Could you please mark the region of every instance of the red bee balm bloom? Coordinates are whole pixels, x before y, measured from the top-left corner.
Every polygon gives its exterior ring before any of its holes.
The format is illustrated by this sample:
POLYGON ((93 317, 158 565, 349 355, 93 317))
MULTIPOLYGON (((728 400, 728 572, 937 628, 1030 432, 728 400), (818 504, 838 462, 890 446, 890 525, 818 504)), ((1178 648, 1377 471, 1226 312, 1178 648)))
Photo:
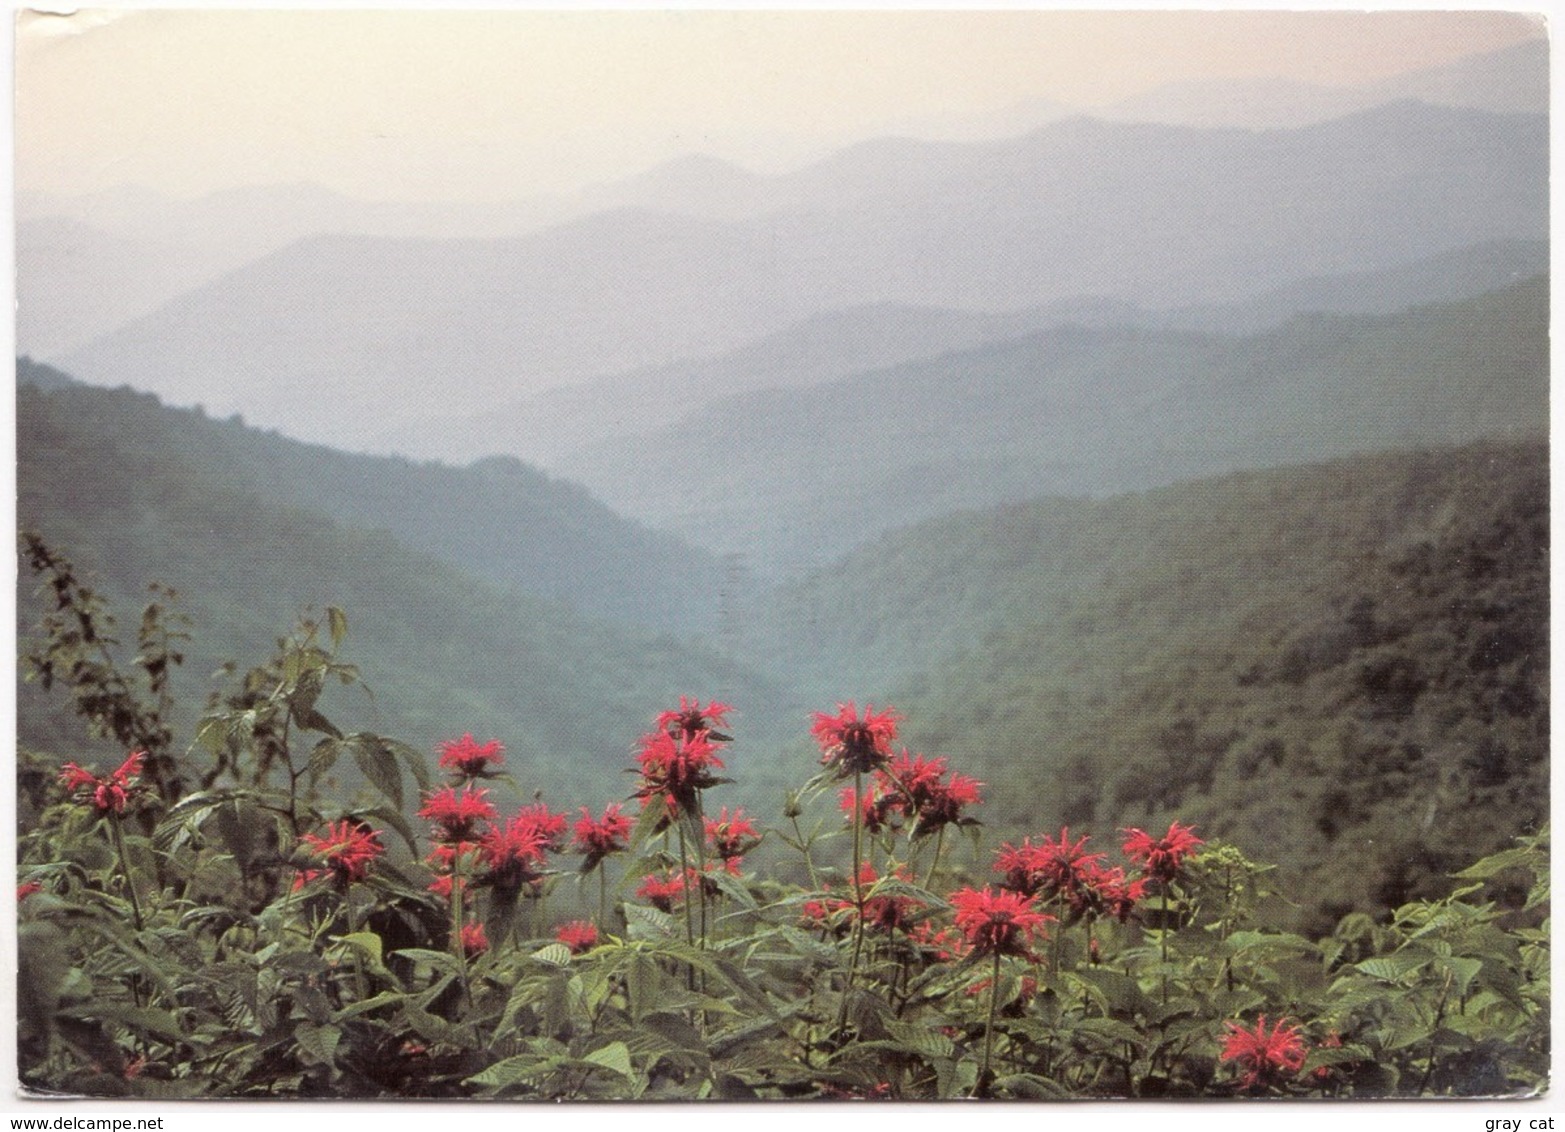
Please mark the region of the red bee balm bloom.
POLYGON ((100 778, 71 761, 62 767, 60 778, 63 785, 81 801, 90 801, 99 813, 123 813, 132 794, 141 787, 136 781, 146 757, 145 750, 131 753, 116 770, 106 777, 100 778))
POLYGON ((556 939, 567 946, 573 955, 580 955, 594 948, 599 940, 596 926, 588 921, 572 921, 557 927, 556 939))
POLYGON ((1154 881, 1168 883, 1176 879, 1187 856, 1205 842, 1194 836, 1193 828, 1173 822, 1163 839, 1157 839, 1137 828, 1124 830, 1127 836, 1122 849, 1132 861, 1142 865, 1145 876, 1154 881))
POLYGON ((699 792, 719 782, 709 773, 712 768, 722 769, 723 765, 706 733, 702 732, 676 738, 667 731, 659 731, 644 737, 642 750, 637 757, 643 782, 635 794, 644 801, 660 796, 671 812, 697 813, 699 792))
MULTIPOLYGON (((367 877, 370 865, 386 851, 377 832, 345 819, 338 823, 329 824, 325 835, 304 834, 300 838, 301 843, 322 862, 337 883, 344 886, 351 881, 362 881, 367 877)), ((307 881, 320 874, 321 870, 307 870, 303 877, 307 881)))
POLYGON ((27 882, 18 886, 16 894, 17 902, 20 903, 30 896, 42 891, 43 886, 38 882, 27 882))
MULTIPOLYGON (((874 836, 889 826, 893 815, 904 813, 904 803, 899 795, 882 793, 878 785, 872 782, 862 791, 862 799, 857 808, 864 829, 874 836)), ((853 820, 855 809, 855 793, 852 785, 842 788, 839 797, 839 806, 849 823, 853 820)))
POLYGON ((461 942, 465 957, 470 960, 488 951, 490 947, 483 923, 474 923, 466 924, 461 931, 461 942))
POLYGON ((1011 955, 1031 959, 1030 942, 1051 917, 1034 911, 1030 900, 1016 893, 1004 891, 993 893, 987 888, 980 890, 966 889, 951 893, 948 899, 955 911, 956 926, 964 935, 976 954, 1011 955))
POLYGON ((418 816, 435 823, 434 836, 441 840, 454 843, 473 840, 479 823, 491 821, 496 817, 495 807, 486 800, 487 790, 464 787, 459 795, 454 787, 446 787, 432 793, 426 801, 425 807, 418 812, 418 816))
POLYGON ((669 731, 675 736, 688 738, 705 731, 713 741, 726 741, 727 737, 719 733, 727 724, 726 716, 735 709, 728 705, 713 700, 704 709, 698 700, 681 695, 679 709, 664 711, 656 718, 655 725, 658 729, 669 731))
POLYGON ((523 815, 518 815, 503 828, 493 827, 483 835, 479 843, 479 853, 488 870, 486 878, 496 889, 513 894, 525 886, 535 885, 543 879, 546 860, 543 836, 536 823, 523 815))
POLYGON ((675 900, 683 900, 686 888, 686 877, 678 875, 670 875, 662 878, 649 874, 643 880, 636 893, 637 897, 647 900, 654 907, 663 912, 671 912, 675 900))
POLYGON ((743 856, 760 843, 760 836, 741 808, 735 810, 731 816, 727 807, 723 807, 717 819, 705 818, 706 839, 718 856, 728 862, 743 856))
POLYGON ((1285 1021, 1279 1021, 1268 1034, 1265 1016, 1261 1016, 1252 1032, 1236 1022, 1225 1023, 1229 1033, 1220 1057, 1223 1062, 1234 1062, 1246 1072, 1240 1083, 1243 1088, 1254 1088, 1277 1084, 1284 1078, 1298 1074, 1307 1056, 1307 1046, 1300 1032, 1285 1021))
POLYGON ((834 768, 841 776, 874 770, 885 765, 891 756, 891 744, 896 736, 896 725, 900 717, 890 710, 876 714, 871 705, 866 705, 863 720, 859 719, 855 705, 851 702, 839 704, 837 714, 815 713, 812 733, 823 752, 822 764, 834 768))
POLYGON ((568 815, 563 812, 556 814, 550 812, 545 803, 539 802, 532 805, 522 808, 514 819, 513 823, 523 823, 523 828, 532 828, 537 831, 543 848, 549 852, 558 853, 565 849, 565 834, 569 824, 568 815))
POLYGON ((476 743, 471 733, 465 733, 461 739, 440 742, 438 765, 443 769, 450 770, 464 778, 489 777, 495 768, 503 764, 504 746, 496 739, 483 744, 476 743))
POLYGON ((582 816, 574 825, 573 847, 587 855, 583 868, 589 870, 605 857, 627 848, 632 832, 633 824, 630 818, 622 815, 618 803, 608 805, 600 819, 594 821, 585 807, 581 809, 582 816))
POLYGON ((905 800, 904 807, 916 814, 918 832, 926 832, 960 821, 964 806, 980 803, 979 787, 983 784, 965 775, 954 773, 946 780, 947 766, 944 758, 925 759, 923 755, 910 755, 905 751, 881 771, 882 789, 899 789, 905 800))

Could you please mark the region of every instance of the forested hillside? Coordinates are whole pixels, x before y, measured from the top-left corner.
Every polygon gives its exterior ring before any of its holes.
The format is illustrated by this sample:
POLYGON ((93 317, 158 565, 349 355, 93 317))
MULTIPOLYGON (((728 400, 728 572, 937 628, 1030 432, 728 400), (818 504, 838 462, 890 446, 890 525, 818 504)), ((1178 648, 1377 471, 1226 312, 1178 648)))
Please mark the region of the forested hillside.
POLYGON ((213 420, 200 413, 163 406, 155 397, 80 385, 66 387, 62 372, 24 359, 17 364, 21 398, 18 442, 25 460, 42 459, 54 438, 35 429, 65 430, 68 446, 92 450, 93 436, 112 436, 115 449, 154 465, 177 464, 210 488, 252 494, 268 504, 323 513, 350 527, 387 530, 400 542, 475 575, 537 597, 571 604, 591 615, 687 633, 715 629, 723 571, 717 558, 616 515, 575 483, 555 479, 515 459, 498 457, 476 462, 460 451, 441 463, 350 454, 246 427, 241 419, 213 420), (39 398, 27 385, 51 390, 39 398))
MULTIPOLYGON (((330 713, 345 727, 383 732, 424 749, 462 729, 505 736, 519 782, 556 791, 617 774, 646 702, 660 702, 696 686, 752 703, 766 698, 760 681, 682 637, 605 622, 460 570, 423 548, 259 493, 256 482, 241 474, 213 475, 220 455, 285 445, 285 441, 164 409, 150 395, 72 387, 48 393, 23 385, 18 398, 18 521, 64 552, 115 606, 121 617, 122 665, 134 655, 135 626, 151 580, 175 587, 192 636, 174 686, 184 744, 209 692, 233 684, 211 675, 226 660, 246 669, 265 660, 302 611, 336 605, 349 613, 350 634, 344 659, 358 665, 373 697, 355 688, 332 691, 330 713)), ((28 686, 19 699, 22 744, 75 753, 84 735, 63 699, 28 686)), ((18 634, 27 639, 42 609, 25 568, 18 603, 18 634)), ((322 451, 312 458, 339 471, 368 463, 322 451)), ((352 487, 320 483, 322 497, 348 498, 352 487)), ((481 474, 435 471, 453 481, 481 474)), ((408 464, 404 476, 412 482, 421 470, 408 464)), ((489 527, 499 542, 513 534, 489 527)))
POLYGON ((752 643, 817 699, 836 690, 897 705, 908 713, 910 744, 951 758, 991 784, 984 821, 1010 829, 1038 824, 1149 825, 1176 815, 1280 863, 1292 891, 1309 893, 1296 915, 1317 930, 1349 907, 1375 908, 1424 891, 1464 856, 1534 827, 1547 816, 1548 469, 1542 440, 1389 454, 1315 466, 1246 473, 1101 501, 1049 500, 943 518, 886 536, 778 596, 752 643))

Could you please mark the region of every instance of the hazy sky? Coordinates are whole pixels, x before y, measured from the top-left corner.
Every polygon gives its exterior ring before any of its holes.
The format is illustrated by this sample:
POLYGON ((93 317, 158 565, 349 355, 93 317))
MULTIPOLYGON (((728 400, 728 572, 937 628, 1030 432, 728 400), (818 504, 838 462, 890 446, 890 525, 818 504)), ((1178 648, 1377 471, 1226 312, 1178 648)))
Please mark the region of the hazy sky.
POLYGON ((1168 82, 1203 77, 1277 76, 1321 84, 1354 84, 1428 66, 1543 35, 1540 18, 1493 12, 713 11, 187 11, 91 11, 67 17, 22 14, 17 24, 17 185, 22 191, 87 192, 129 182, 187 196, 241 184, 313 180, 348 194, 377 199, 501 199, 620 177, 681 152, 713 152, 759 167, 778 167, 893 124, 990 111, 1039 98, 1090 107, 1168 82))

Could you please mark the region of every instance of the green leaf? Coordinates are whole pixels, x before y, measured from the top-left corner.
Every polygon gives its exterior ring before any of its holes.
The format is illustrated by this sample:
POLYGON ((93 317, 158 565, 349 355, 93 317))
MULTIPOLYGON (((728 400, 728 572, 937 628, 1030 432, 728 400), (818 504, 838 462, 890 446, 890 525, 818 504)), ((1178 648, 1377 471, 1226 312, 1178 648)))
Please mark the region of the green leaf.
POLYGON ((658 940, 671 938, 675 934, 676 921, 672 916, 657 909, 642 905, 626 904, 624 908, 630 938, 634 940, 658 940))
POLYGON ((359 767, 370 783, 390 801, 393 808, 400 811, 403 807, 403 786, 400 768, 393 752, 375 736, 361 733, 348 738, 346 744, 352 751, 359 767))
POLYGON ((1360 962, 1355 966, 1358 970, 1375 978, 1394 983, 1400 983, 1409 975, 1428 963, 1430 958, 1429 954, 1417 954, 1405 952, 1398 952, 1388 956, 1377 956, 1360 962))
POLYGON ((611 1070, 627 1078, 634 1076, 628 1047, 621 1041, 614 1041, 585 1055, 584 1060, 611 1070))
POLYGON ((342 1030, 336 1026, 316 1026, 309 1023, 301 1023, 296 1029, 294 1035, 298 1045, 313 1061, 327 1065, 333 1064, 336 1050, 341 1038, 342 1030))
POLYGON ((556 942, 547 945, 533 952, 531 958, 551 966, 563 968, 569 966, 571 962, 571 953, 568 947, 561 943, 556 942))
POLYGON ((924 1027, 891 1019, 887 1024, 888 1031, 900 1046, 929 1060, 952 1057, 954 1053, 954 1044, 948 1036, 924 1027))
POLYGON ((408 996, 404 992, 394 991, 384 991, 369 998, 350 1004, 337 1011, 333 1016, 333 1022, 339 1022, 384 1007, 398 1005, 406 1001, 408 996))
POLYGON ((379 935, 371 931, 362 931, 339 937, 335 937, 333 941, 352 947, 366 955, 375 967, 382 967, 382 941, 379 935))

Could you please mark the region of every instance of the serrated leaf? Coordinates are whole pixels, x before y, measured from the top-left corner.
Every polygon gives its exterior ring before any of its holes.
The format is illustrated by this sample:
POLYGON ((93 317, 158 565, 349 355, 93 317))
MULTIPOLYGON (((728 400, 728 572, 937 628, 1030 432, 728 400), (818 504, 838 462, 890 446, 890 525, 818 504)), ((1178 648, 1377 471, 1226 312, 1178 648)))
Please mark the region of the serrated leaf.
POLYGON ((552 966, 561 968, 568 967, 571 962, 571 951, 566 945, 557 942, 548 944, 532 953, 531 958, 552 966))
POLYGON ((297 1045, 316 1062, 330 1066, 334 1061, 336 1050, 342 1035, 341 1029, 335 1026, 317 1026, 307 1023, 301 1023, 296 1029, 294 1034, 297 1045))
POLYGON ((1430 959, 1429 954, 1411 954, 1404 951, 1387 956, 1379 956, 1361 961, 1356 965, 1357 970, 1373 977, 1389 982, 1399 983, 1409 975, 1425 965, 1430 959))
POLYGON ((355 734, 346 744, 352 751, 359 767, 369 782, 391 802, 393 809, 400 811, 403 807, 403 787, 400 768, 394 754, 377 737, 364 734, 355 734))
POLYGON ((953 1056, 955 1048, 951 1039, 942 1033, 920 1026, 891 1019, 887 1024, 888 1031, 900 1046, 927 1059, 946 1058, 953 1056))
POLYGON ((629 936, 634 940, 659 940, 671 938, 675 932, 676 922, 672 916, 657 909, 642 905, 626 904, 624 908, 629 936))
POLYGON ((627 1078, 634 1076, 629 1048, 621 1041, 614 1041, 585 1055, 582 1060, 607 1068, 627 1078))

